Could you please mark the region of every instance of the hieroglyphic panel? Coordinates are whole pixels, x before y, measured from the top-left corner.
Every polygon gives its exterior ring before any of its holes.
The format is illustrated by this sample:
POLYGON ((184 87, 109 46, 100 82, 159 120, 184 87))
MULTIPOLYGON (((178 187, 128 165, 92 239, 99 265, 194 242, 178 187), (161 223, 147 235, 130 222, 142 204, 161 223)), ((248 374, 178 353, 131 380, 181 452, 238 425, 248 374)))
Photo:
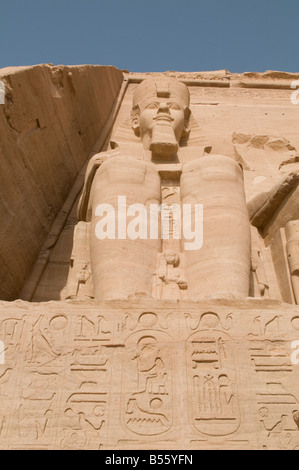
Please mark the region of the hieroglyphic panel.
POLYGON ((233 87, 229 88, 205 87, 190 87, 191 99, 191 104, 197 104, 197 96, 204 100, 207 98, 214 98, 218 99, 222 102, 229 102, 238 100, 239 104, 253 99, 262 103, 267 102, 271 103, 276 100, 280 102, 285 102, 290 103, 290 90, 260 89, 254 89, 233 87))
POLYGON ((172 369, 170 345, 171 339, 168 335, 152 330, 145 330, 131 336, 126 343, 126 351, 123 357, 123 378, 122 383, 124 388, 123 397, 122 420, 129 430, 136 434, 144 436, 159 435, 169 430, 172 424, 172 412, 173 406, 172 385, 172 369))
POLYGON ((246 387, 248 380, 248 374, 246 368, 242 370, 240 364, 246 360, 246 348, 236 327, 240 322, 239 312, 233 312, 227 308, 223 308, 217 313, 213 311, 187 311, 184 315, 185 319, 186 351, 185 356, 188 380, 189 421, 192 425, 192 439, 188 442, 192 447, 197 445, 200 449, 215 449, 256 448, 256 441, 254 435, 249 436, 250 423, 248 417, 248 410, 252 408, 251 398, 246 387), (244 402, 247 407, 246 414, 244 408, 244 402))
POLYGON ((70 322, 66 316, 61 314, 55 315, 40 312, 36 315, 27 316, 26 331, 21 347, 23 354, 19 363, 19 372, 17 382, 19 396, 15 396, 15 410, 9 433, 8 439, 10 448, 26 448, 50 449, 55 447, 56 434, 58 427, 58 417, 60 413, 59 401, 61 391, 63 387, 63 371, 67 366, 67 356, 71 347, 71 333, 70 322))
POLYGON ((172 433, 175 419, 174 415, 175 401, 174 391, 175 387, 175 371, 176 353, 173 347, 176 339, 172 335, 177 328, 176 313, 169 310, 157 313, 151 311, 141 313, 132 311, 124 313, 120 318, 118 325, 118 334, 125 347, 119 352, 120 368, 118 372, 118 380, 114 374, 114 378, 120 386, 118 398, 114 393, 115 407, 119 409, 119 414, 113 414, 113 426, 110 430, 110 438, 114 444, 114 448, 145 448, 147 442, 152 442, 153 447, 157 446, 161 449, 164 441, 166 448, 177 445, 177 440, 172 433))
POLYGON ((192 384, 192 391, 191 395, 193 423, 200 432, 207 435, 216 436, 229 435, 238 430, 240 423, 240 416, 237 385, 236 374, 236 367, 234 361, 234 354, 231 337, 219 331, 206 331, 204 332, 196 333, 190 337, 187 346, 188 373, 191 374, 190 381, 192 384))
POLYGON ((104 316, 92 311, 92 314, 83 314, 77 317, 73 325, 74 338, 73 349, 70 360, 66 384, 67 394, 64 395, 61 428, 61 438, 59 444, 61 449, 89 448, 98 450, 103 448, 107 423, 107 413, 109 386, 110 363, 112 351, 109 347, 112 334, 104 316))
POLYGON ((0 338, 4 345, 4 364, 0 364, 0 398, 1 402, 0 411, 0 440, 4 445, 9 435, 9 429, 13 418, 14 408, 14 397, 17 392, 14 388, 14 384, 18 381, 20 366, 19 358, 22 357, 22 350, 21 345, 26 326, 27 316, 23 310, 22 312, 14 312, 2 316, 0 322, 0 338))
POLYGON ((291 342, 299 338, 299 311, 296 307, 260 302, 249 302, 247 306, 235 304, 219 305, 169 303, 128 302, 126 308, 118 308, 117 303, 94 305, 90 302, 54 303, 48 306, 20 307, 3 311, 0 326, 0 340, 4 342, 6 350, 6 363, 0 366, 0 449, 147 449, 218 449, 267 448, 296 449, 299 445, 299 403, 298 398, 299 368, 291 362, 291 342))
POLYGON ((294 450, 299 448, 299 397, 298 390, 299 368, 291 360, 291 343, 296 337, 296 317, 275 313, 263 313, 253 320, 252 329, 248 336, 250 340, 248 346, 248 360, 250 364, 252 378, 251 387, 255 396, 255 412, 260 425, 259 432, 260 448, 271 450, 294 450))
POLYGON ((32 312, 24 318, 10 318, 2 323, 2 337, 7 349, 8 368, 1 375, 3 386, 6 385, 6 390, 1 391, 1 402, 5 405, 4 397, 7 396, 8 406, 1 406, 1 432, 0 447, 19 449, 65 449, 81 448, 100 449, 104 446, 107 405, 107 398, 109 390, 109 362, 112 351, 110 345, 112 333, 107 327, 105 316, 95 311, 88 311, 78 315, 70 315, 71 310, 65 311, 60 308, 57 314, 32 312), (14 383, 8 383, 10 373, 14 373, 14 383), (26 333, 20 343, 20 330, 26 333), (10 368, 10 358, 16 358, 10 368), (9 416, 10 407, 12 411, 9 416))

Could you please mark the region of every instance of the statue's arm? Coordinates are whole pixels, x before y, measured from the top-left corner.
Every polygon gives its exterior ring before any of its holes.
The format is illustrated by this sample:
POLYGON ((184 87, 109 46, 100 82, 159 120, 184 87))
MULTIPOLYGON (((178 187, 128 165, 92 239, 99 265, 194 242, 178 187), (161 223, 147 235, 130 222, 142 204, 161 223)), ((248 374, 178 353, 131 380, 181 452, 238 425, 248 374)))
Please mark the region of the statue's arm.
POLYGON ((111 158, 119 153, 118 151, 110 151, 106 152, 102 152, 94 155, 89 161, 85 175, 85 179, 83 188, 81 196, 79 201, 78 208, 78 217, 79 221, 87 221, 89 200, 92 185, 96 172, 105 161, 111 158))
POLYGON ((262 228, 282 204, 292 191, 298 187, 299 183, 299 171, 295 171, 284 177, 269 191, 258 195, 249 201, 247 205, 250 219, 252 225, 258 228, 262 228))

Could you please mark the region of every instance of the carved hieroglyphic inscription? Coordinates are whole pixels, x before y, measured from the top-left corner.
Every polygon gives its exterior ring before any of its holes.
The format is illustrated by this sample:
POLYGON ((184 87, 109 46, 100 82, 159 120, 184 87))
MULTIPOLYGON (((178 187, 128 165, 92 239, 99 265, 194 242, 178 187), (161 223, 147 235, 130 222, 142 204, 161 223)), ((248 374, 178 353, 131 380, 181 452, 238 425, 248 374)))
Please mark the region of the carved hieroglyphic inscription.
POLYGON ((299 329, 299 313, 292 307, 279 306, 264 308, 265 302, 242 304, 222 306, 212 305, 195 307, 186 303, 183 312, 179 303, 163 308, 141 308, 141 303, 128 302, 125 309, 119 309, 115 303, 93 306, 88 302, 83 309, 80 302, 47 305, 48 312, 42 305, 29 309, 15 306, 13 314, 5 311, 0 324, 0 340, 5 343, 6 361, 0 368, 0 449, 144 449, 148 448, 173 449, 221 448, 292 449, 299 447, 299 400, 297 389, 299 369, 291 361, 291 342, 297 338, 299 329))
POLYGON ((298 378, 296 367, 291 360, 292 350, 290 346, 291 333, 286 334, 288 327, 294 323, 292 319, 287 320, 282 314, 270 315, 264 313, 253 320, 255 334, 249 333, 250 340, 248 350, 251 370, 254 375, 253 379, 255 394, 256 411, 260 424, 260 441, 263 448, 270 450, 293 450, 299 448, 299 431, 298 420, 299 412, 298 389, 296 385, 298 378))
POLYGON ((124 355, 123 370, 124 376, 123 380, 124 392, 123 398, 124 402, 123 413, 123 419, 129 430, 137 434, 144 435, 158 435, 163 433, 170 429, 172 422, 172 409, 173 405, 172 386, 172 365, 171 354, 169 346, 171 339, 167 334, 153 330, 145 330, 129 337, 126 343, 126 354, 124 355))
POLYGON ((232 342, 228 335, 219 331, 207 331, 193 334, 189 339, 187 346, 187 359, 190 363, 187 371, 192 374, 192 414, 195 427, 204 434, 221 436, 230 434, 234 432, 238 429, 240 422, 240 418, 236 377, 234 365, 234 352, 232 346, 232 342))
POLYGON ((8 362, 4 372, 0 371, 0 382, 1 404, 0 425, 0 445, 8 448, 41 449, 71 449, 82 448, 99 449, 103 447, 103 438, 107 421, 107 402, 111 352, 107 347, 111 337, 111 333, 105 324, 105 315, 93 314, 91 319, 88 314, 72 316, 68 313, 44 314, 41 309, 39 314, 5 319, 1 324, 1 337, 8 347, 6 355, 8 362), (15 361, 11 362, 12 357, 15 361))

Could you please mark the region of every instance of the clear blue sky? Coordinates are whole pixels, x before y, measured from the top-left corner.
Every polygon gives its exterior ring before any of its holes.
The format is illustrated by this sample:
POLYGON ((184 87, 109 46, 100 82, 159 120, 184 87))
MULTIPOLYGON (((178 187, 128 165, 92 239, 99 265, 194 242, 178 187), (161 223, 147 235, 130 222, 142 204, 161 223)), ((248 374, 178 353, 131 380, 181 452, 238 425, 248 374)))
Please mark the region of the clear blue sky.
POLYGON ((0 0, 0 67, 15 65, 30 65, 39 63, 70 64, 90 64, 113 65, 136 72, 176 70, 185 71, 213 70, 226 68, 232 72, 276 70, 299 72, 299 0, 120 0, 0 0))

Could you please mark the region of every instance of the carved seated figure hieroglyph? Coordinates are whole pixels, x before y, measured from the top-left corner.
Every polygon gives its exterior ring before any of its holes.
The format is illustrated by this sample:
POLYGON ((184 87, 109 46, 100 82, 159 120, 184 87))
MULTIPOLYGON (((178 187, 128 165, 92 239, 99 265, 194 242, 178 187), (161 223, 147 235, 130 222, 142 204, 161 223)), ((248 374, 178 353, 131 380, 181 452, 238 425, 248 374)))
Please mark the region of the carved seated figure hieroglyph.
MULTIPOLYGON (((251 261, 251 243, 250 226, 245 198, 242 167, 232 158, 221 155, 204 155, 202 149, 196 147, 188 149, 192 156, 186 162, 183 158, 182 139, 188 139, 190 112, 190 97, 188 87, 176 79, 164 77, 160 78, 149 77, 135 88, 131 117, 132 130, 139 139, 139 145, 120 145, 113 150, 94 155, 88 164, 83 191, 79 205, 79 220, 90 225, 90 265, 95 299, 131 299, 143 297, 152 297, 176 300, 180 298, 200 299, 217 297, 242 298, 249 296, 251 261), (160 207, 163 202, 164 186, 176 187, 176 193, 180 206, 189 205, 193 216, 195 205, 203 205, 203 245, 194 249, 186 249, 184 234, 176 245, 169 246, 161 235, 163 228, 157 236, 151 236, 150 226, 140 229, 140 206, 144 208, 142 214, 143 220, 150 220, 152 204, 160 207), (97 235, 98 224, 103 222, 101 218, 108 209, 113 208, 115 216, 112 221, 111 210, 106 217, 106 224, 115 235, 100 239, 97 235), (120 204, 129 207, 125 217, 119 211, 120 204), (127 237, 130 228, 132 234, 132 223, 135 229, 135 236, 127 237), (139 226, 133 219, 139 213, 139 226), (173 261, 169 261, 169 252, 173 253, 173 261)), ((80 291, 79 285, 88 281, 72 274, 73 286, 70 290, 72 298, 80 291)), ((85 289, 85 295, 90 296, 85 289)))

